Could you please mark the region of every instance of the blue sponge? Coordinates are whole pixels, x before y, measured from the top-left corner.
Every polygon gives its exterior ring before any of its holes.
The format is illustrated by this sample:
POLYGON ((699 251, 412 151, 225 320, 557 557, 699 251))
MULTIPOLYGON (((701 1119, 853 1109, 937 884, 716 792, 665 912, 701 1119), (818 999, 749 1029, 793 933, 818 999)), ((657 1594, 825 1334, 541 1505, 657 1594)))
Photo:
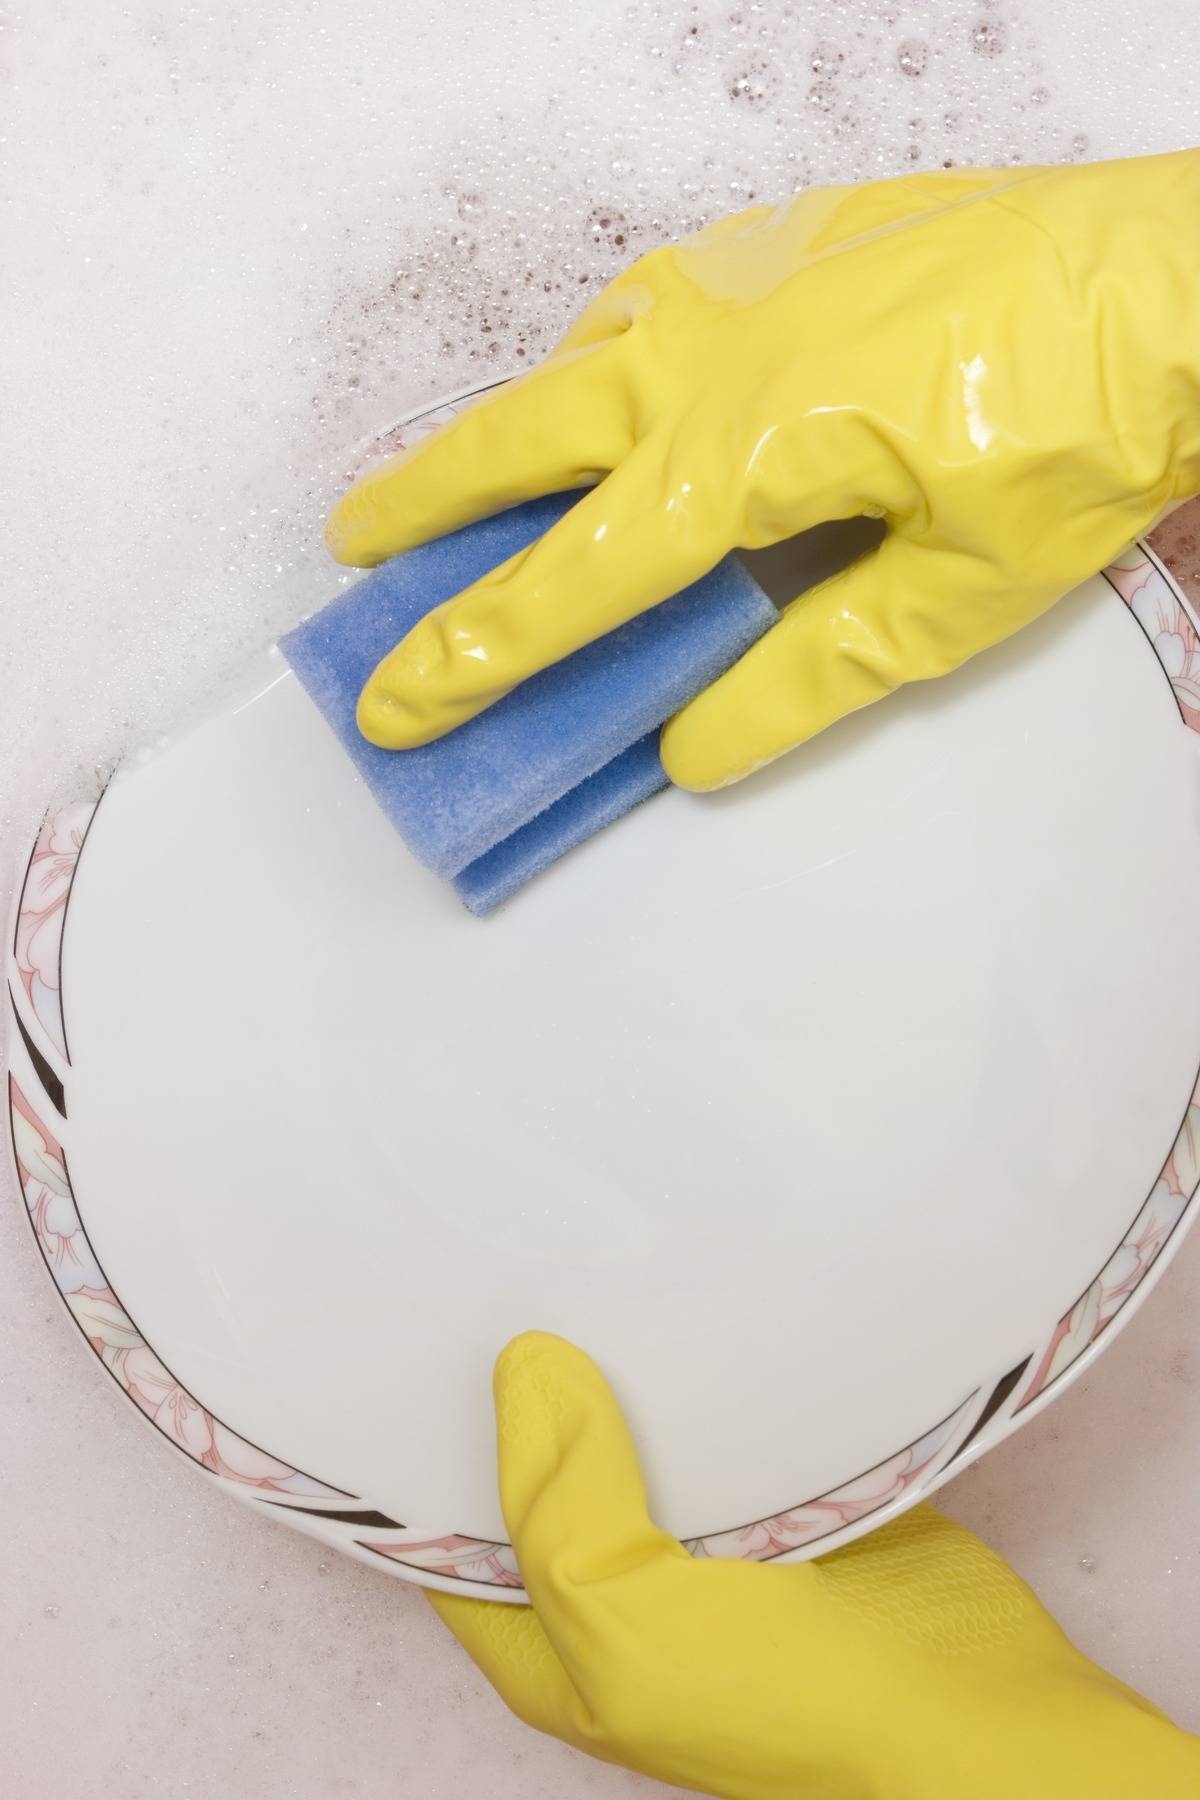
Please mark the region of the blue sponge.
POLYGON ((659 753, 659 730, 654 729, 452 878, 454 887, 471 911, 481 915, 492 910, 544 867, 669 784, 659 753))
POLYGON ((693 586, 530 679, 492 707, 433 744, 403 751, 382 750, 360 736, 355 718, 358 693, 378 663, 424 614, 538 538, 567 511, 577 495, 556 495, 525 504, 390 560, 283 639, 280 647, 354 761, 381 806, 419 860, 454 883, 472 911, 487 912, 549 862, 667 782, 657 754, 658 726, 735 661, 776 619, 775 608, 740 563, 730 557, 693 586))

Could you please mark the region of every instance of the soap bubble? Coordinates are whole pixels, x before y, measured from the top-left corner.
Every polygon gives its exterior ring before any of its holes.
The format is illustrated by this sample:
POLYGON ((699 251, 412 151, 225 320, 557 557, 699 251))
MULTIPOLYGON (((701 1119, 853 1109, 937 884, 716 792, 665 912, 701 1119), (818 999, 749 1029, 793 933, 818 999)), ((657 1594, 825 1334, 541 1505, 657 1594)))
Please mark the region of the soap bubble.
POLYGON ((587 240, 595 247, 607 247, 614 251, 626 251, 632 230, 625 213, 615 208, 594 207, 588 215, 585 233, 587 240))
POLYGON ((1000 21, 982 20, 974 26, 972 33, 972 47, 978 55, 989 57, 997 57, 1005 50, 1007 38, 1006 27, 1000 21))
POLYGON ((826 44, 819 44, 813 47, 809 60, 809 67, 814 74, 835 74, 845 60, 844 52, 834 45, 826 44))
POLYGON ((757 69, 738 74, 731 80, 728 91, 731 99, 743 101, 760 106, 769 96, 771 88, 770 80, 766 71, 757 69))
POLYGON ((917 39, 906 39, 899 47, 896 60, 901 73, 913 77, 924 74, 928 62, 929 48, 925 41, 917 39))

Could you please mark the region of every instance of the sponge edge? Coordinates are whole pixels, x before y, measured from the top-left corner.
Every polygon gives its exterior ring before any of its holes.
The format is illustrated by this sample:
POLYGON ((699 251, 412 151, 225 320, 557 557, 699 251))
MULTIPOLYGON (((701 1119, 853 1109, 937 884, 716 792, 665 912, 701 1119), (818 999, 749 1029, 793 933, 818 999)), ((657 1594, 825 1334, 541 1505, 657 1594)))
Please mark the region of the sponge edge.
MULTIPOLYGON (((544 534, 569 509, 577 495, 557 495, 524 504, 389 561, 283 639, 280 647, 388 816, 419 860, 445 879, 459 875, 652 732, 733 663, 775 621, 775 608, 742 565, 731 557, 685 591, 533 677, 486 711, 432 744, 402 751, 383 750, 362 738, 355 719, 358 694, 375 667, 421 616, 544 534)), ((598 827, 601 791, 611 818, 625 808, 614 803, 620 778, 639 768, 638 799, 650 765, 635 758, 581 806, 569 829, 565 812, 547 825, 538 867, 579 839, 598 827), (582 825, 595 804, 598 824, 582 825)), ((519 886, 516 850, 476 878, 478 895, 519 886), (510 871, 502 884, 495 876, 502 860, 510 871)))
POLYGON ((573 848, 669 784, 659 753, 659 730, 654 730, 608 763, 522 827, 453 877, 453 886, 473 914, 485 915, 506 900, 531 878, 573 848))

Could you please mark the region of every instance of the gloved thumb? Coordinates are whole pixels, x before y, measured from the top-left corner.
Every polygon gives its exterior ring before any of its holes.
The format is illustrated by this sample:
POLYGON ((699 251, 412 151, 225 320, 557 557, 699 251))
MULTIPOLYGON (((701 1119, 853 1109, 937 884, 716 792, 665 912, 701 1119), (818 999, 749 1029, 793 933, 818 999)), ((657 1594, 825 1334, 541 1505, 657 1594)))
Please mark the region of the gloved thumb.
POLYGON ((532 1726, 606 1756, 585 1695, 601 1625, 601 1584, 606 1576, 634 1571, 664 1556, 689 1560, 682 1546, 650 1523, 641 1471, 627 1427, 607 1382, 587 1354, 555 1335, 533 1332, 514 1339, 498 1359, 494 1376, 501 1501, 532 1605, 528 1608, 429 1592, 432 1605, 514 1712, 532 1726))
POLYGON ((688 1556, 679 1543, 653 1525, 649 1517, 643 1477, 629 1431, 610 1387, 592 1359, 577 1347, 549 1333, 531 1332, 514 1339, 498 1359, 494 1378, 501 1503, 527 1589, 539 1613, 547 1601, 557 1614, 573 1588, 589 1586, 661 1555, 688 1556))

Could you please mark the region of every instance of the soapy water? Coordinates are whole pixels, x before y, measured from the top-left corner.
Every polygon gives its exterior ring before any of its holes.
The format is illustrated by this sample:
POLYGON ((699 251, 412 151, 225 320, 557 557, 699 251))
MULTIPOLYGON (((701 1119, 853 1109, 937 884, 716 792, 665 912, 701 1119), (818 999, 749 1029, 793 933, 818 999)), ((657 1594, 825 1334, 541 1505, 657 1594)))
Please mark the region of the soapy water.
MULTIPOLYGON (((116 761, 204 703, 241 664, 347 579, 325 559, 319 525, 360 446, 414 407, 535 360, 608 275, 655 242, 754 200, 781 199, 804 182, 845 181, 951 164, 1083 158, 1171 149, 1199 138, 1200 11, 1174 0, 722 0, 522 0, 260 0, 252 7, 215 0, 43 0, 0 14, 4 212, 3 483, 7 579, 0 621, 0 917, 43 808, 53 797, 95 787, 116 761)), ((91 1579, 96 1530, 109 1534, 112 1594, 124 1593, 138 1630, 109 1638, 103 1698, 57 1755, 61 1780, 133 1794, 168 1755, 174 1788, 254 1780, 259 1793, 293 1791, 297 1731, 326 1784, 395 1782, 397 1742, 372 1734, 402 1628, 404 1692, 425 1677, 414 1623, 347 1564, 333 1597, 281 1598, 277 1624, 251 1619, 269 1549, 248 1526, 228 1538, 191 1497, 195 1477, 149 1444, 144 1471, 132 1430, 116 1432, 49 1300, 6 1174, 0 1181, 0 1245, 8 1282, 0 1326, 15 1542, 26 1545, 13 1577, 58 1632, 59 1594, 74 1636, 46 1647, 14 1613, 15 1716, 35 1720, 77 1655, 86 1682, 109 1605, 91 1579), (193 1707, 220 1672, 197 1659, 228 1624, 282 1672, 252 1692, 254 1734, 233 1694, 193 1707), (339 1670, 337 1723, 300 1672, 320 1639, 339 1670), (296 1683, 283 1724, 263 1696, 296 1683)), ((1194 1535, 1165 1474, 1179 1410, 1147 1405, 1140 1387, 1124 1413, 1152 1470, 1138 1498, 1149 1533, 1088 1515, 1110 1547, 1090 1620, 1063 1582, 1053 1518, 1032 1549, 1014 1522, 1007 1544, 1091 1650, 1123 1674, 1193 1721, 1196 1671, 1169 1611, 1194 1535), (1144 1540, 1178 1547, 1178 1565, 1159 1568, 1144 1540)), ((415 1738, 413 1781, 429 1787, 429 1744, 463 1743, 460 1679, 430 1641, 427 1735, 415 1738)), ((484 1784, 498 1795, 589 1784, 524 1745, 489 1757, 484 1784)), ((1073 1488, 1090 1491, 1094 1441, 1115 1441, 1098 1399, 1076 1429, 1073 1488)), ((1020 1477, 1030 1460, 985 1474, 999 1529, 1020 1477)), ((31 1733, 21 1792, 45 1781, 45 1732, 31 1733)), ((304 1587, 290 1549, 280 1587, 304 1587)))
POLYGON ((605 280, 645 249, 749 203, 781 200, 798 187, 964 164, 1058 161, 1178 147, 1194 136, 1200 19, 1171 0, 1060 0, 1055 8, 992 0, 595 0, 584 12, 549 1, 281 0, 245 8, 97 2, 16 11, 4 20, 12 78, 6 137, 8 595, 0 616, 3 698, 0 733, 7 880, 49 798, 98 783, 124 753, 188 714, 248 657, 346 581, 321 548, 320 524, 361 443, 422 402, 534 363, 605 280))

